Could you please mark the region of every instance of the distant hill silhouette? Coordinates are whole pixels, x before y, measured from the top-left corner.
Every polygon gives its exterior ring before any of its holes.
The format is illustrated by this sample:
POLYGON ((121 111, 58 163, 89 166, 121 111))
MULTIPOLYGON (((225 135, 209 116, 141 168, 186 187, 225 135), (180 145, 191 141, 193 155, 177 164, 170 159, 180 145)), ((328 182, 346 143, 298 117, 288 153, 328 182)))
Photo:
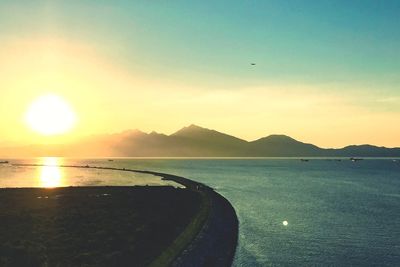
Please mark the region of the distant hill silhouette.
POLYGON ((155 132, 147 133, 137 130, 130 130, 116 134, 93 136, 87 138, 78 143, 65 145, 33 146, 0 149, 0 156, 6 157, 19 156, 58 156, 85 157, 98 156, 109 157, 113 156, 130 157, 400 157, 400 148, 390 148, 367 145, 353 145, 338 149, 327 149, 298 141, 286 135, 271 135, 251 142, 213 130, 193 125, 189 125, 170 135, 161 134, 155 132))
POLYGON ((288 136, 284 135, 272 135, 265 137, 249 143, 250 151, 248 152, 257 156, 321 156, 323 153, 323 149, 311 144, 302 143, 288 136))

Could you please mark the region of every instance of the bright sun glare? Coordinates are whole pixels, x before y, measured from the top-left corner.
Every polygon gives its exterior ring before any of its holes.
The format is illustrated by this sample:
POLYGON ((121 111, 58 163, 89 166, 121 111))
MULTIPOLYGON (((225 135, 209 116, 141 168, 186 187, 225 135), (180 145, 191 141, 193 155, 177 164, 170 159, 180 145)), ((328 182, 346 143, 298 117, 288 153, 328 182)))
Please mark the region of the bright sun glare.
POLYGON ((42 187, 51 188, 61 186, 62 178, 62 174, 61 170, 59 166, 58 167, 59 163, 57 158, 49 157, 47 157, 43 159, 43 166, 41 167, 40 180, 40 186, 42 187))
POLYGON ((74 112, 70 106, 65 100, 60 97, 56 95, 45 95, 36 99, 30 106, 26 114, 26 121, 30 128, 35 131, 41 134, 46 135, 52 135, 61 134, 66 132, 70 130, 75 124, 76 120, 76 116, 74 112))

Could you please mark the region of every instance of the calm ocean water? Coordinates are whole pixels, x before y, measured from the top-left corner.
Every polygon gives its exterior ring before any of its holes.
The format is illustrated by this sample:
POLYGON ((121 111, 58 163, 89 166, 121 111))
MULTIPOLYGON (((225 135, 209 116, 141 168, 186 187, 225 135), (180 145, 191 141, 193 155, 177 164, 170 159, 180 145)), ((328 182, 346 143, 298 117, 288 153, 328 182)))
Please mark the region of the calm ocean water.
MULTIPOLYGON (((302 162, 297 159, 115 159, 111 162, 105 159, 82 160, 60 159, 59 164, 89 165, 131 168, 164 172, 179 175, 205 183, 214 188, 231 202, 237 211, 240 223, 239 244, 234 264, 236 266, 400 266, 400 162, 386 159, 368 159, 356 162, 348 160, 337 161, 322 159, 313 159, 308 162, 302 162)), ((88 185, 157 184, 161 182, 155 177, 110 171, 56 168, 44 170, 43 167, 13 167, 0 165, 0 186, 47 186, 66 185, 88 185)), ((42 163, 43 159, 11 160, 11 162, 42 163)))

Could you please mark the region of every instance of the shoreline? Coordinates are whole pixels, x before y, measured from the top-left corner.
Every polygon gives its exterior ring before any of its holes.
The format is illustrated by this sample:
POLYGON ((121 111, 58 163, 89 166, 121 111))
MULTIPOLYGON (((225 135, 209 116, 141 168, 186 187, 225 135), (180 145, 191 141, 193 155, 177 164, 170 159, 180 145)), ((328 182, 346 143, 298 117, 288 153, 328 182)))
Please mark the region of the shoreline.
MULTIPOLYGON (((152 262, 149 266, 216 266, 227 267, 232 265, 237 246, 239 225, 238 219, 235 210, 229 201, 210 187, 202 183, 196 182, 184 177, 158 172, 152 171, 110 167, 71 165, 61 165, 58 167, 75 168, 85 168, 121 171, 149 174, 161 177, 162 180, 169 180, 181 184, 188 190, 197 192, 201 194, 203 199, 203 208, 182 233, 171 245, 169 248, 152 262)), ((12 164, 15 166, 52 166, 41 164, 12 164)))
POLYGON ((208 186, 183 177, 162 173, 144 171, 147 173, 159 176, 164 180, 171 180, 181 184, 189 189, 203 192, 206 198, 209 202, 210 208, 207 218, 201 229, 189 244, 172 263, 171 266, 179 267, 194 266, 215 266, 228 267, 232 265, 237 246, 238 238, 238 230, 239 224, 235 210, 228 200, 208 186))

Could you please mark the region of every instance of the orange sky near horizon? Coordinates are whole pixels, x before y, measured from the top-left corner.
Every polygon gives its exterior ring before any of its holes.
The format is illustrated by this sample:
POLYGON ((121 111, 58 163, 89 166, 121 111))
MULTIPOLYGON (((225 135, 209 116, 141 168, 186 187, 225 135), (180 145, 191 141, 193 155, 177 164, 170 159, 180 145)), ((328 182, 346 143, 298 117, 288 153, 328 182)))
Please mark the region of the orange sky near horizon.
POLYGON ((301 141, 324 147, 341 147, 351 144, 371 144, 390 147, 400 147, 400 44, 400 30, 397 2, 334 3, 327 1, 284 2, 280 1, 217 1, 212 3, 185 1, 162 3, 147 1, 22 1, 2 0, 0 6, 0 148, 6 146, 72 142, 87 136, 121 132, 128 129, 139 129, 146 132, 154 131, 170 134, 187 125, 194 124, 229 134, 247 140, 254 140, 272 134, 285 134, 301 141), (41 106, 35 116, 27 116, 27 111, 39 97, 47 95, 58 96, 67 108, 49 111, 49 119, 59 113, 60 120, 48 128, 38 114, 47 114, 41 106), (70 121, 67 126, 60 117, 70 121))
POLYGON ((124 68, 116 62, 102 55, 96 48, 81 42, 59 39, 48 39, 32 38, 14 40, 4 44, 0 50, 0 71, 3 75, 0 81, 1 95, 0 113, 3 126, 0 132, 1 145, 16 144, 70 142, 88 135, 119 132, 128 129, 140 129, 144 131, 155 131, 169 134, 192 123, 223 132, 248 140, 253 140, 271 134, 286 134, 301 141, 313 143, 322 147, 340 147, 350 144, 363 144, 367 143, 391 147, 399 146, 400 120, 398 112, 369 106, 368 102, 386 101, 389 108, 392 103, 390 98, 377 100, 354 89, 345 96, 331 89, 342 84, 272 84, 262 83, 233 90, 222 88, 206 88, 178 81, 158 79, 141 73, 139 67, 136 72, 124 68), (27 108, 36 97, 49 93, 59 95, 72 106, 77 115, 78 123, 70 132, 55 137, 45 137, 31 131, 27 126, 23 118, 27 108))

